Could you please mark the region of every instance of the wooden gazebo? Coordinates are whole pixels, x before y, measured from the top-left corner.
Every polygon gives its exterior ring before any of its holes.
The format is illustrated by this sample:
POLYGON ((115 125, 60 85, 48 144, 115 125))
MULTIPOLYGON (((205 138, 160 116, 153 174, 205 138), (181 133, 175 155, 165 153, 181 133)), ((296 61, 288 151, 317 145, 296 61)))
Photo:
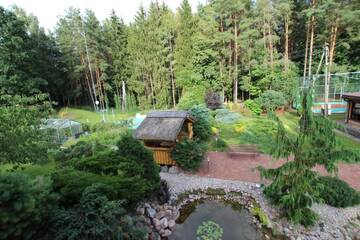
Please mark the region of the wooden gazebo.
POLYGON ((360 92, 356 92, 354 93, 349 93, 343 94, 343 98, 347 103, 347 109, 346 113, 345 122, 346 124, 350 124, 352 125, 360 128, 360 92))
POLYGON ((178 142, 185 138, 193 139, 193 131, 192 127, 194 122, 194 120, 187 111, 154 111, 149 113, 145 119, 135 131, 134 136, 138 139, 143 141, 146 148, 152 150, 154 154, 154 158, 157 164, 162 165, 175 165, 176 163, 171 157, 171 152, 178 142))

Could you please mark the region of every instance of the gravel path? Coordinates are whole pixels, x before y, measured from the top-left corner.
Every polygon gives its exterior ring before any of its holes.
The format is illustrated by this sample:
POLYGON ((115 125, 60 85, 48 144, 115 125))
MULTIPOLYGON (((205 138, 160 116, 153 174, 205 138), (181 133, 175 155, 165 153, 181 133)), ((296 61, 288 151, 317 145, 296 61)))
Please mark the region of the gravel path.
POLYGON ((360 239, 360 205, 353 207, 349 207, 344 209, 340 208, 336 208, 323 204, 314 204, 312 209, 320 215, 319 223, 312 228, 306 229, 301 226, 293 226, 287 223, 284 219, 275 221, 280 213, 276 207, 270 205, 264 198, 258 186, 258 184, 249 182, 202 177, 180 173, 181 174, 161 173, 161 178, 167 181, 170 191, 174 196, 185 191, 210 188, 222 188, 226 190, 242 191, 251 194, 260 204, 262 208, 268 215, 273 222, 274 225, 291 239, 298 240, 307 240, 324 239, 322 240, 343 239, 347 240, 356 239, 360 239))

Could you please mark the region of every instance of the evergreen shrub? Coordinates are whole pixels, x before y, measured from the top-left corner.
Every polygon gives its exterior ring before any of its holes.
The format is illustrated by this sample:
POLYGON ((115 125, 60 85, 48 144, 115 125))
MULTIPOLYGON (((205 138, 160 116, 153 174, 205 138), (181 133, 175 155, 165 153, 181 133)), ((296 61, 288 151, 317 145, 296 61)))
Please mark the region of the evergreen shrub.
POLYGON ((319 191, 319 195, 322 200, 327 204, 336 207, 346 207, 355 205, 360 204, 360 192, 352 188, 345 182, 337 178, 328 176, 324 176, 318 178, 315 182, 315 188, 319 191))
POLYGON ((49 226, 51 216, 56 207, 57 201, 57 195, 52 192, 51 182, 49 178, 39 177, 33 180, 29 178, 26 174, 13 172, 9 173, 0 173, 0 187, 1 191, 0 198, 0 239, 37 239, 41 236, 44 237, 48 234, 47 229, 49 226))
POLYGON ((284 95, 280 92, 279 92, 272 90, 267 90, 261 94, 257 100, 262 109, 263 110, 269 112, 274 111, 278 108, 285 105, 286 103, 286 101, 284 95))
POLYGON ((189 111, 191 115, 195 120, 195 122, 193 125, 194 138, 198 139, 202 141, 208 141, 211 136, 211 117, 209 113, 209 109, 202 105, 197 105, 190 108, 189 111))
POLYGON ((211 149, 217 151, 226 151, 228 148, 228 144, 221 138, 217 138, 217 141, 216 139, 212 139, 211 144, 211 149))
POLYGON ((71 208, 58 210, 54 216, 54 226, 53 231, 56 240, 75 239, 103 239, 107 240, 114 239, 147 239, 147 234, 144 222, 140 223, 135 219, 127 215, 123 205, 123 201, 110 200, 102 193, 103 185, 99 184, 94 184, 84 189, 81 197, 80 202, 71 208))
POLYGON ((215 112, 215 121, 218 123, 234 123, 238 121, 242 118, 242 115, 240 113, 232 112, 227 109, 217 109, 215 112))
POLYGON ((176 162, 179 166, 182 169, 191 171, 192 170, 197 170, 201 164, 204 158, 207 148, 206 144, 197 140, 193 141, 193 140, 186 139, 177 144, 176 146, 172 152, 172 157, 176 162))
POLYGON ((249 99, 244 102, 244 106, 247 108, 253 113, 257 115, 259 115, 263 112, 262 111, 260 104, 256 101, 251 99, 249 99))

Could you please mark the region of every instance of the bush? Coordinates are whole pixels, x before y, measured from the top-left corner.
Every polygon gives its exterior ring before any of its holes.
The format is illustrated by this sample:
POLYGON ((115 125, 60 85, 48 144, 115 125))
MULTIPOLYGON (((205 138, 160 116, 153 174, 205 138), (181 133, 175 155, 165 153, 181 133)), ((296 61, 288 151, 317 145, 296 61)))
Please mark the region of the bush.
POLYGON ((244 102, 245 107, 247 108, 253 113, 257 115, 260 115, 262 111, 261 107, 258 102, 254 100, 249 99, 244 102))
POLYGON ((219 138, 216 139, 218 140, 214 139, 212 140, 211 145, 211 149, 217 151, 226 151, 228 149, 228 145, 223 139, 219 138))
POLYGON ((61 203, 64 205, 71 205, 79 201, 81 195, 85 188, 95 183, 101 183, 105 186, 104 192, 109 199, 127 199, 129 204, 135 204, 145 197, 150 196, 153 191, 159 187, 160 181, 159 170, 154 161, 152 153, 143 146, 141 142, 133 138, 131 133, 125 133, 117 143, 118 150, 106 148, 90 155, 80 151, 75 151, 82 154, 72 154, 75 157, 63 164, 64 167, 53 173, 54 185, 55 190, 61 193, 61 203))
POLYGON ((117 144, 118 150, 118 154, 122 157, 126 159, 135 163, 143 168, 143 172, 141 176, 148 181, 149 187, 149 191, 153 191, 155 189, 159 187, 160 181, 160 174, 159 176, 160 169, 156 164, 153 157, 153 153, 149 150, 145 148, 141 142, 133 137, 133 136, 130 132, 126 132, 128 133, 123 134, 121 138, 117 144))
POLYGON ((197 86, 186 90, 184 90, 184 92, 182 96, 179 101, 178 106, 177 104, 177 109, 184 110, 188 110, 194 106, 197 105, 204 104, 205 102, 205 92, 206 90, 204 86, 197 86))
POLYGON ((205 102, 208 109, 214 110, 222 108, 223 103, 221 97, 219 93, 216 93, 211 90, 207 92, 205 98, 205 102))
POLYGON ((105 150, 107 147, 97 142, 90 142, 80 141, 75 144, 70 146, 71 147, 61 149, 56 152, 55 155, 55 160, 56 160, 63 163, 72 159, 76 158, 92 156, 96 152, 105 150))
POLYGON ((205 221, 207 222, 203 222, 198 228, 197 231, 197 235, 200 240, 221 240, 222 238, 223 233, 223 229, 216 223, 212 221, 205 221))
POLYGON ((337 178, 327 176, 325 177, 319 177, 315 182, 315 187, 319 193, 319 195, 323 200, 327 204, 336 207, 346 207, 355 205, 360 204, 360 192, 352 188, 345 182, 337 178))
POLYGON ((199 167, 202 161, 203 160, 207 149, 205 144, 199 141, 195 141, 186 139, 187 140, 181 141, 183 142, 178 143, 172 152, 172 157, 181 168, 185 170, 197 170, 199 167))
POLYGON ((274 111, 278 108, 285 105, 286 103, 286 101, 282 93, 272 90, 267 90, 261 94, 257 100, 263 110, 268 112, 273 111, 274 111))
POLYGON ((51 191, 51 181, 47 178, 39 177, 34 180, 30 179, 27 175, 13 172, 14 173, 0 173, 0 187, 1 191, 0 198, 0 239, 36 239, 40 237, 44 237, 47 233, 47 229, 50 221, 49 220, 56 205, 57 196, 51 191))
POLYGON ((147 239, 147 233, 145 228, 139 228, 134 225, 133 219, 126 215, 126 211, 122 207, 122 201, 111 201, 101 192, 104 187, 98 184, 94 184, 86 188, 82 194, 79 204, 77 204, 72 208, 59 210, 55 215, 55 223, 54 232, 57 240, 68 239, 123 239, 125 235, 131 239, 147 239))
POLYGON ((209 109, 201 105, 197 105, 190 108, 189 111, 191 115, 195 120, 195 122, 193 125, 194 137, 202 141, 208 141, 211 136, 211 118, 209 113, 209 109))
POLYGON ((231 112, 227 109, 217 109, 215 112, 215 121, 219 123, 234 123, 240 120, 242 117, 240 113, 232 112, 231 112))

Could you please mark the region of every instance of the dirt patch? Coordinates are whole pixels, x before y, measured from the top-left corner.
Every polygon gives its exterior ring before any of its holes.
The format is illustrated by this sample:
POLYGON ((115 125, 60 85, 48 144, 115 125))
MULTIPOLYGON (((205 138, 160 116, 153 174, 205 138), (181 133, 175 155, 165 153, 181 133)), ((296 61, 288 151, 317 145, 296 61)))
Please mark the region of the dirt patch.
MULTIPOLYGON (((261 181, 259 172, 255 168, 260 165, 269 168, 273 168, 281 166, 286 161, 282 160, 274 161, 271 156, 264 154, 260 154, 255 157, 244 154, 243 156, 231 157, 225 152, 209 152, 196 175, 206 177, 223 179, 244 181, 248 182, 265 183, 261 181)), ((338 166, 339 170, 338 177, 345 181, 354 188, 360 190, 360 164, 350 164, 340 163, 338 166)), ((327 175, 327 174, 324 168, 319 166, 319 167, 314 168, 323 175, 327 175)))

